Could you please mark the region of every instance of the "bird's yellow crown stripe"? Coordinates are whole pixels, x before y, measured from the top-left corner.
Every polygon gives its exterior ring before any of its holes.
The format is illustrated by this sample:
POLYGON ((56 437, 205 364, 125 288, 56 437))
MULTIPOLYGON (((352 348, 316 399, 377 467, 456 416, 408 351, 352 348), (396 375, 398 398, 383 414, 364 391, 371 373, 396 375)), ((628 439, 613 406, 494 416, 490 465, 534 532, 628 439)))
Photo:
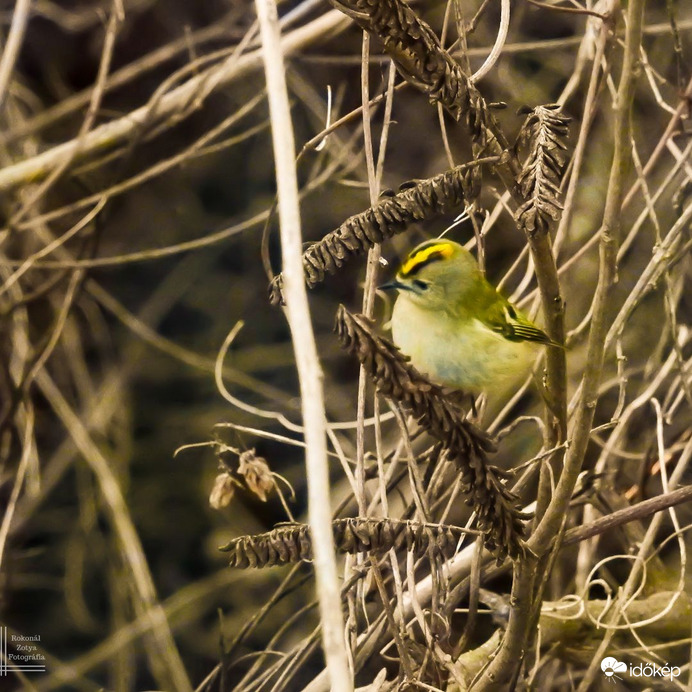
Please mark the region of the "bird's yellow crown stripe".
POLYGON ((424 265, 437 259, 449 258, 454 253, 454 248, 449 242, 434 242, 429 245, 424 246, 409 256, 402 266, 399 273, 404 276, 414 273, 424 265))

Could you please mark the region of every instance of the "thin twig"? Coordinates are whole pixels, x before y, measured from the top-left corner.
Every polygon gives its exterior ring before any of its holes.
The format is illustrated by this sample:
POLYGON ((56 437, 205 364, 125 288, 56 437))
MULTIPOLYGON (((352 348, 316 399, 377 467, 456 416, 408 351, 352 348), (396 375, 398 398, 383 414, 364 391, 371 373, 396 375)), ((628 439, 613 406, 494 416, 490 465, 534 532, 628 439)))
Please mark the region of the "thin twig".
POLYGON ((586 15, 600 19, 604 21, 608 19, 606 16, 595 11, 584 8, 577 8, 558 6, 536 0, 525 0, 535 6, 550 11, 586 15))
POLYGON ((604 533, 614 528, 630 522, 639 520, 666 509, 692 500, 692 485, 688 485, 671 492, 654 497, 600 518, 588 524, 576 527, 566 532, 562 545, 564 547, 578 543, 587 539, 604 533))

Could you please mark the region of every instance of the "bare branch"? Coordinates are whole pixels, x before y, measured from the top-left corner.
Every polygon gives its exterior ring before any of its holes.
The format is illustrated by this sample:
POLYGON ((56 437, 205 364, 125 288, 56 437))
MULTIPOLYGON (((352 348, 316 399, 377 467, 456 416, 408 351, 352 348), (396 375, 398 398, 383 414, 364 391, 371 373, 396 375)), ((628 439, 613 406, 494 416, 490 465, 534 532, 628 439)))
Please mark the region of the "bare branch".
POLYGON ((256 0, 262 43, 262 50, 270 109, 278 196, 278 203, 288 320, 295 352, 301 391, 301 404, 306 445, 306 474, 308 479, 309 513, 317 587, 321 618, 323 647, 333 689, 337 692, 350 692, 353 688, 352 677, 348 665, 339 587, 337 577, 333 538, 330 528, 331 517, 329 475, 326 452, 326 425, 321 373, 304 282, 301 258, 302 241, 294 140, 285 76, 284 55, 289 48, 281 43, 277 12, 274 0, 256 0))

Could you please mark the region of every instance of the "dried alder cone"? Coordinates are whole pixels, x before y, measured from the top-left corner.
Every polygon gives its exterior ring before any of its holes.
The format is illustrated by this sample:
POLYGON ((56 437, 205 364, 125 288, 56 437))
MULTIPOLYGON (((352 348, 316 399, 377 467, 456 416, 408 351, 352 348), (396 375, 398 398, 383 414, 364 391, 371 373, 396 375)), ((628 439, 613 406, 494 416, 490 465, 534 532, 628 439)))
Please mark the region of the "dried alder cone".
POLYGON ((427 23, 422 20, 403 0, 330 0, 332 5, 354 20, 362 29, 376 36, 381 40, 386 51, 393 60, 402 76, 413 85, 427 94, 432 102, 439 102, 457 120, 471 109, 470 102, 476 100, 477 92, 467 75, 442 46, 438 38, 427 23))
POLYGON ((501 481, 508 476, 505 472, 487 463, 487 453, 494 451, 494 444, 488 436, 464 418, 463 413, 441 387, 429 381, 413 367, 393 343, 373 333, 371 321, 361 315, 353 315, 340 305, 337 315, 336 330, 343 347, 357 357, 381 394, 396 400, 414 415, 420 425, 441 442, 461 474, 463 492, 469 496, 467 503, 473 507, 477 515, 478 528, 485 533, 485 546, 500 558, 506 554, 516 558, 524 552, 523 536, 525 515, 520 510, 516 497, 501 481))
POLYGON ((502 156, 497 168, 519 207, 516 216, 521 228, 530 233, 546 230, 551 220, 559 218, 561 208, 557 195, 564 162, 562 152, 568 119, 560 113, 557 105, 540 106, 532 111, 524 127, 530 135, 532 147, 528 160, 522 167, 492 115, 487 104, 469 77, 442 46, 432 29, 402 0, 330 0, 335 7, 349 16, 362 28, 381 40, 386 51, 394 61, 399 71, 406 80, 427 94, 432 102, 439 102, 457 120, 462 119, 470 136, 474 158, 491 154, 502 156))
POLYGON ((469 77, 442 46, 434 31, 402 0, 330 0, 332 5, 353 19, 362 29, 379 38, 388 54, 395 63, 400 74, 411 84, 428 95, 431 102, 438 102, 457 120, 464 118, 473 146, 474 158, 489 153, 498 153, 502 146, 489 149, 487 145, 497 138, 497 127, 484 100, 469 77))
MULTIPOLYGON (((308 248, 303 257, 304 274, 307 285, 312 288, 323 281, 327 273, 334 273, 353 255, 361 254, 383 240, 405 231, 412 222, 433 218, 439 215, 463 208, 465 201, 474 198, 479 191, 469 188, 473 184, 471 172, 480 162, 462 165, 429 179, 401 184, 398 193, 383 193, 381 203, 349 218, 336 229, 308 248)), ((269 288, 270 301, 275 305, 282 303, 282 277, 280 273, 272 281, 269 288)))
POLYGON ((431 101, 440 101, 456 120, 461 116, 461 100, 467 88, 467 79, 460 67, 441 46, 438 38, 429 26, 416 15, 406 3, 396 0, 330 0, 332 5, 354 20, 361 28, 379 37, 404 78, 429 95, 431 101))
POLYGON ((562 208, 559 197, 562 174, 566 161, 565 152, 567 148, 565 141, 568 135, 570 118, 562 113, 558 104, 549 104, 529 110, 518 140, 518 144, 526 142, 529 146, 529 153, 517 181, 525 201, 516 211, 515 216, 519 225, 529 233, 547 232, 551 222, 559 220, 562 208))
MULTIPOLYGON (((344 553, 368 552, 374 554, 381 554, 392 548, 401 546, 417 555, 428 553, 445 557, 453 555, 460 540, 467 532, 460 527, 426 524, 389 519, 374 519, 349 518, 332 521, 335 546, 338 551, 344 553)), ((233 539, 220 550, 230 553, 229 566, 238 568, 267 567, 311 560, 313 556, 309 526, 305 524, 285 524, 267 533, 233 539)))

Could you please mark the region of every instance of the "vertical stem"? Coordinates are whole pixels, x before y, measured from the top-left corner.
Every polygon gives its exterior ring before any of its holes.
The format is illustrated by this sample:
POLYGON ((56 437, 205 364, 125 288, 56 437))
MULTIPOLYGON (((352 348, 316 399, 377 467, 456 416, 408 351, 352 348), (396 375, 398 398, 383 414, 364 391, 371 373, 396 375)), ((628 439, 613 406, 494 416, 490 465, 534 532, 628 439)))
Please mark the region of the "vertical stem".
POLYGON ((5 48, 0 59, 0 115, 4 109, 7 91, 10 83, 14 67, 19 54, 30 12, 31 0, 18 0, 13 13, 12 20, 5 48))
MULTIPOLYGON (((377 196, 369 101, 369 80, 368 63, 370 40, 369 34, 364 31, 362 45, 361 78, 361 84, 363 131, 364 146, 369 186, 371 207, 375 202, 377 196)), ((366 516, 367 508, 367 503, 365 495, 365 475, 364 471, 365 437, 364 424, 367 389, 367 380, 363 365, 359 369, 357 410, 357 426, 356 439, 357 443, 356 466, 357 494, 358 509, 361 516, 366 516)), ((369 317, 372 313, 375 295, 374 280, 377 270, 377 264, 381 253, 380 246, 376 245, 368 251, 368 255, 363 303, 363 313, 369 317)))
POLYGON ((537 559, 531 555, 515 563, 510 601, 511 608, 509 621, 500 647, 488 667, 483 670, 480 678, 472 686, 473 691, 498 692, 514 688, 509 681, 516 680, 516 676, 525 654, 525 650, 530 639, 528 630, 530 625, 533 586, 537 575, 537 559))
POLYGON ((513 601, 508 627, 497 655, 474 688, 474 692, 507 689, 507 684, 513 677, 521 661, 523 642, 531 633, 529 629, 530 610, 526 610, 526 598, 532 595, 537 571, 529 568, 529 562, 535 562, 535 556, 542 557, 554 547, 553 543, 563 529, 572 492, 579 474, 590 435, 602 374, 612 290, 617 277, 617 258, 621 226, 620 216, 623 199, 623 187, 630 160, 628 150, 630 139, 630 110, 633 99, 637 64, 643 29, 644 0, 630 0, 627 10, 627 25, 623 66, 616 100, 614 106, 614 150, 600 235, 599 279, 593 302, 593 315, 587 350, 586 367, 574 423, 571 429, 571 443, 565 456, 564 467, 551 501, 527 545, 531 556, 527 562, 515 564, 512 597, 513 601))
POLYGON ((256 0, 269 102, 276 172, 286 307, 300 383, 302 411, 306 445, 306 472, 308 483, 309 521, 313 545, 317 589, 322 627, 322 641, 332 689, 337 692, 352 692, 352 675, 348 666, 340 590, 338 582, 331 523, 331 516, 322 374, 318 359, 303 276, 301 230, 297 178, 295 164, 295 148, 275 0, 256 0))
POLYGON ((629 168, 630 114, 636 78, 636 67, 642 35, 644 0, 631 0, 628 6, 625 51, 621 78, 614 106, 614 151, 602 224, 600 231, 599 278, 593 302, 593 315, 587 350, 586 367, 571 436, 572 440, 565 457, 565 465, 549 508, 530 540, 529 546, 540 554, 546 550, 562 524, 587 446, 596 406, 604 359, 604 347, 609 325, 608 316, 612 290, 617 276, 617 256, 620 237, 624 179, 629 168))

